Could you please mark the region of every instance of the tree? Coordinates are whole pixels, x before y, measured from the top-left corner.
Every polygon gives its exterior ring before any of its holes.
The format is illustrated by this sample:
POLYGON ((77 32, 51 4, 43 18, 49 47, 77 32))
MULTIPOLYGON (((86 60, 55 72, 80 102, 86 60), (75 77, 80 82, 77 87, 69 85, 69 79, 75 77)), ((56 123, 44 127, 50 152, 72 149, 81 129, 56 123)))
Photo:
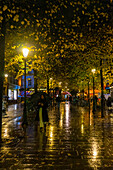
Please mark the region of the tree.
MULTIPOLYGON (((86 73, 81 72, 82 66, 88 74, 91 67, 91 63, 99 69, 99 56, 104 54, 99 48, 104 43, 100 42, 100 35, 106 39, 106 33, 103 31, 106 27, 110 32, 111 28, 109 27, 110 23, 110 2, 105 0, 101 1, 100 0, 94 1, 85 0, 73 1, 67 1, 61 0, 53 2, 52 0, 48 1, 46 0, 42 1, 38 1, 22 0, 21 2, 12 0, 1 1, 0 10, 0 20, 1 28, 0 32, 1 51, 0 58, 1 56, 1 63, 3 63, 3 68, 1 71, 1 82, 0 86, 2 90, 3 85, 3 81, 5 46, 6 44, 6 52, 8 49, 8 45, 10 49, 16 47, 14 51, 9 53, 11 55, 5 55, 10 58, 6 58, 6 64, 10 65, 15 71, 14 72, 16 75, 16 70, 20 69, 21 65, 14 64, 13 58, 19 56, 20 58, 19 63, 21 60, 21 56, 16 52, 17 47, 22 47, 21 43, 28 46, 30 40, 32 46, 36 46, 37 52, 32 56, 37 56, 44 57, 41 61, 35 60, 34 68, 36 68, 37 62, 41 63, 40 68, 41 72, 56 76, 65 81, 68 80, 68 81, 72 80, 71 76, 81 77, 79 71, 82 73, 82 77, 84 77, 86 73), (20 41, 17 43, 13 37, 14 43, 12 40, 10 44, 8 40, 5 45, 5 39, 8 34, 16 35, 20 41), (42 61, 45 68, 45 72, 42 66, 42 61), (70 66, 74 65, 74 69, 70 66), (96 38, 93 36, 97 34, 96 38), (102 36, 100 33, 104 33, 102 36), (85 66, 83 67, 84 62, 85 66)), ((2 92, 0 95, 0 104, 2 101, 2 92)), ((0 111, 1 112, 2 103, 1 103, 0 111)), ((106 51, 106 43, 104 49, 106 51)), ((5 67, 8 68, 8 66, 5 67)))
MULTIPOLYGON (((10 42, 5 41, 6 38, 8 34, 12 34, 13 36, 15 29, 17 29, 18 31, 18 35, 19 33, 19 28, 22 31, 22 27, 23 28, 23 32, 20 33, 22 34, 25 35, 25 31, 27 30, 28 26, 32 26, 31 19, 31 17, 32 16, 28 15, 29 9, 32 15, 33 11, 31 10, 33 9, 33 5, 35 5, 35 0, 33 1, 32 2, 28 0, 24 1, 22 0, 21 3, 17 0, 10 0, 2 1, 0 0, 0 36, 0 61, 1 65, 0 70, 0 86, 1 90, 0 95, 0 139, 1 141, 1 136, 2 118, 2 96, 4 75, 4 70, 5 52, 5 45, 9 45, 10 42), (8 42, 7 43, 7 44, 4 43, 8 42), (13 30, 13 34, 12 33, 13 30)), ((24 38, 23 45, 26 41, 26 37, 24 36, 24 38)), ((11 59, 12 59, 12 55, 10 52, 10 58, 8 61, 11 59)), ((7 59, 6 60, 7 62, 7 59)))

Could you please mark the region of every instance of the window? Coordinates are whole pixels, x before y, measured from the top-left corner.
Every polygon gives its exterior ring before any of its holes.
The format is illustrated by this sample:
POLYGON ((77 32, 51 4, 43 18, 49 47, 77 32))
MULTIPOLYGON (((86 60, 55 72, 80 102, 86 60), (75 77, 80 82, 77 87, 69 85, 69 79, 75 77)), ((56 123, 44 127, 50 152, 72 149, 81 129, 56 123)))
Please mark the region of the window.
POLYGON ((31 86, 32 84, 31 79, 28 79, 28 86, 31 86))

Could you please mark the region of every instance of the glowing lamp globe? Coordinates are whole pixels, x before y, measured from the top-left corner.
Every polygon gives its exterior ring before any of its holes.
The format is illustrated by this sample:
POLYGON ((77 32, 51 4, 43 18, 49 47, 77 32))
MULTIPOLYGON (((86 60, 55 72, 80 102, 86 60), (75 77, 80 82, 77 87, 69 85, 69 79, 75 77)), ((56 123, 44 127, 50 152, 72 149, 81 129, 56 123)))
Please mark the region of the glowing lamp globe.
POLYGON ((30 51, 26 48, 24 48, 23 51, 23 56, 26 57, 27 57, 27 56, 29 52, 30 51))

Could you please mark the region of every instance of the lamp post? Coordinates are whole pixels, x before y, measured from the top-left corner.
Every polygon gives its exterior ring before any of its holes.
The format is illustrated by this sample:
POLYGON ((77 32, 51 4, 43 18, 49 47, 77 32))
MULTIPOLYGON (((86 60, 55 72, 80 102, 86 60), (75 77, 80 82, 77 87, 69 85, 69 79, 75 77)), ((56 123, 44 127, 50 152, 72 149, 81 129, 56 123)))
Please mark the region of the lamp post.
POLYGON ((28 124, 27 119, 26 106, 26 58, 28 54, 29 50, 26 48, 23 49, 24 63, 24 67, 25 65, 24 72, 24 104, 23 117, 23 121, 22 125, 27 125, 28 124))
POLYGON ((7 101, 8 103, 8 74, 5 74, 6 84, 6 91, 7 101))
POLYGON ((49 98, 49 78, 47 74, 47 92, 49 98))
POLYGON ((51 91, 52 89, 52 78, 50 78, 51 86, 51 91))
POLYGON ((94 84, 94 76, 96 69, 92 69, 93 77, 93 113, 95 113, 95 90, 94 87, 95 89, 94 84))
POLYGON ((84 83, 82 79, 81 84, 82 88, 83 87, 82 91, 83 93, 83 102, 84 100, 84 83))
POLYGON ((100 68, 102 69, 100 69, 101 83, 101 116, 103 119, 104 115, 104 98, 103 85, 103 76, 102 63, 102 59, 100 59, 100 68))
POLYGON ((89 117, 90 115, 90 86, 89 88, 90 81, 88 79, 88 100, 89 112, 89 117))

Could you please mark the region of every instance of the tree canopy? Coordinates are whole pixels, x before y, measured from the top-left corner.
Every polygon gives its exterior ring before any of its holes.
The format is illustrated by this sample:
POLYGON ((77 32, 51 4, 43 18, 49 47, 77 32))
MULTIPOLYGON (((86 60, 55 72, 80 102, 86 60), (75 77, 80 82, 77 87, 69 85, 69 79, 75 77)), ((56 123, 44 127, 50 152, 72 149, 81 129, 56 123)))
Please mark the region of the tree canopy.
POLYGON ((29 47, 30 51, 27 61, 27 70, 33 69, 37 70, 38 77, 42 77, 45 79, 46 75, 52 77, 57 80, 67 81, 74 85, 78 80, 85 79, 87 75, 91 76, 91 70, 94 66, 98 71, 100 68, 100 58, 105 59, 111 58, 112 48, 112 27, 111 22, 112 18, 110 8, 111 10, 111 4, 109 0, 102 0, 92 1, 86 0, 72 1, 56 0, 53 2, 52 0, 48 1, 47 0, 39 1, 41 0, 35 1, 36 0, 30 1, 29 0, 18 2, 20 1, 8 1, 2 2, 0 15, 0 21, 1 25, 4 17, 5 17, 6 28, 5 53, 5 65, 6 71, 10 72, 18 77, 23 74, 23 64, 22 47, 26 46, 29 47))

